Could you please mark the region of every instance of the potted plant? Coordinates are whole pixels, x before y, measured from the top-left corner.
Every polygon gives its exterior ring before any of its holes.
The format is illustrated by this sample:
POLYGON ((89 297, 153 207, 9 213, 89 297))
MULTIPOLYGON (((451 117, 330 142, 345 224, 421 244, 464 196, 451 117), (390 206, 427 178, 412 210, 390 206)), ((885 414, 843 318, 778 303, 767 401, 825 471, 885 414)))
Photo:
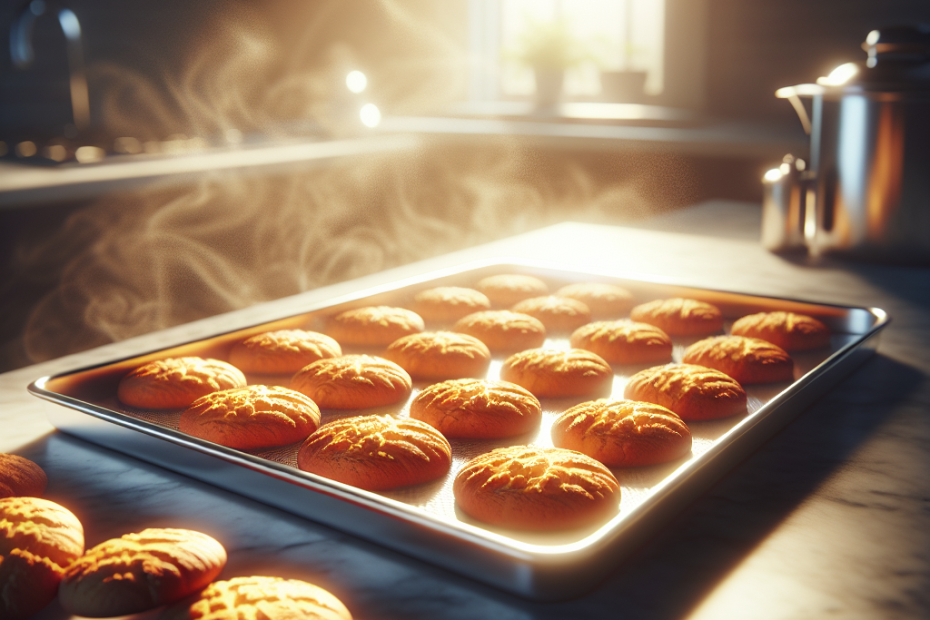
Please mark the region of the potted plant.
POLYGON ((554 20, 545 22, 531 21, 519 38, 519 47, 516 53, 516 59, 533 69, 536 85, 536 102, 538 107, 551 107, 558 103, 562 93, 565 70, 578 64, 586 58, 583 43, 574 36, 565 21, 554 20))

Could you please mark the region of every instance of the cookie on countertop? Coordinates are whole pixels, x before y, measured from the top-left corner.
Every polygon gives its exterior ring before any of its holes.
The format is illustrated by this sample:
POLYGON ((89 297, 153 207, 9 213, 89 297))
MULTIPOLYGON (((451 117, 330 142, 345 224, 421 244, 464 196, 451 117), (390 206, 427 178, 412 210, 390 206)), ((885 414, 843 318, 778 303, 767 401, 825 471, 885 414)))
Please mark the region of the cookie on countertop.
POLYGON ((591 312, 592 318, 598 320, 619 318, 627 313, 633 305, 633 297, 631 293, 622 287, 613 284, 593 282, 571 284, 560 288, 556 294, 560 296, 573 298, 586 304, 591 312))
POLYGON ((318 428, 320 421, 319 407, 308 397, 298 391, 276 386, 252 385, 212 393, 198 399, 181 414, 179 428, 181 432, 225 446, 242 450, 250 450, 282 446, 303 440, 318 428))
POLYGON ((559 530, 589 525, 608 518, 618 512, 620 501, 620 486, 615 476, 601 463, 581 453, 564 449, 515 446, 497 449, 479 456, 464 465, 456 477, 453 488, 456 504, 467 515, 494 526, 528 530, 559 530))
POLYGON ((490 351, 508 353, 542 346, 546 338, 546 330, 542 322, 531 316, 505 310, 491 310, 471 314, 459 320, 453 327, 453 331, 467 334, 475 337, 484 342, 490 351))
POLYGON ((409 309, 386 306, 369 306, 345 311, 334 317, 330 322, 327 330, 330 335, 343 345, 374 346, 384 346, 403 336, 423 331, 425 327, 423 319, 416 313, 409 309))
POLYGON ((336 357, 342 354, 340 346, 334 339, 324 334, 310 331, 293 329, 272 331, 256 335, 235 344, 230 351, 230 362, 245 373, 260 374, 293 374, 305 366, 320 359, 336 357))
POLYGON ((490 309, 491 303, 487 296, 475 289, 459 287, 437 287, 422 291, 414 296, 413 308, 425 321, 440 324, 447 324, 452 323, 472 313, 490 309))
POLYGON ((723 326, 723 319, 721 311, 714 305, 697 300, 680 298, 657 300, 636 306, 631 310, 630 318, 635 321, 647 323, 658 327, 671 336, 686 336, 705 335, 721 331, 723 326))
POLYGON ((70 511, 52 501, 31 497, 11 497, 0 499, 0 618, 7 620, 24 620, 36 614, 55 598, 61 580, 68 566, 84 553, 84 537, 82 524, 70 511))
POLYGON ((520 386, 508 382, 477 379, 455 379, 432 385, 420 392, 411 403, 410 417, 430 424, 448 438, 504 438, 523 434, 539 427, 541 416, 541 406, 537 398, 520 386))
POLYGON ((609 390, 613 380, 613 372, 608 363, 594 353, 580 349, 563 350, 549 349, 531 349, 514 354, 505 360, 500 372, 500 378, 524 387, 538 397, 558 397, 581 396, 595 394, 609 390))
POLYGON ((106 541, 87 551, 85 555, 70 565, 63 578, 59 590, 59 600, 62 608, 73 614, 90 617, 110 617, 144 612, 174 602, 199 590, 215 579, 226 563, 226 551, 220 543, 206 534, 190 530, 152 528, 106 541))
POLYGON ((48 482, 47 477, 43 469, 33 461, 17 455, 0 453, 0 498, 29 496, 34 497, 41 497, 45 490, 48 482))
POLYGON ((245 386, 247 382, 242 372, 234 366, 219 360, 194 357, 181 357, 164 359, 151 362, 137 368, 124 377, 119 383, 117 395, 121 402, 130 406, 145 409, 177 409, 186 407, 199 397, 220 390, 245 386))
POLYGON ((747 413, 747 394, 740 384, 733 378, 717 370, 690 364, 668 364, 643 370, 633 375, 626 384, 624 395, 626 399, 655 403, 673 411, 686 421, 697 421, 721 418, 747 413))
POLYGON ((511 309, 515 312, 529 315, 541 321, 549 333, 569 333, 581 326, 591 321, 591 314, 586 304, 573 298, 552 295, 532 298, 516 303, 511 309))
POLYGON ((502 274, 484 278, 478 282, 477 289, 488 297, 493 306, 508 308, 525 299, 539 296, 548 295, 549 289, 545 282, 532 276, 517 274, 502 274))
POLYGON ((424 332, 403 337, 390 344, 386 352, 386 357, 403 368, 415 379, 428 380, 440 380, 465 377, 477 377, 485 374, 490 364, 490 352, 487 346, 477 338, 461 333, 441 331, 442 332, 424 332))
POLYGON ((572 347, 588 350, 600 356, 610 364, 637 364, 658 363, 671 361, 673 344, 669 336, 657 326, 626 320, 590 322, 574 331, 570 340, 572 347))
POLYGON ((411 376, 402 368, 393 362, 380 357, 367 355, 348 355, 320 360, 305 367, 292 378, 291 388, 307 396, 321 408, 344 409, 366 408, 392 404, 405 400, 412 390, 411 376))
POLYGON ((742 384, 783 382, 793 380, 794 364, 792 359, 783 349, 769 342, 762 340, 740 336, 717 336, 696 342, 685 350, 682 360, 685 363, 698 365, 716 369, 728 375, 742 384))
POLYGON ((325 425, 307 439, 298 452, 298 467, 302 470, 366 490, 379 491, 427 482, 443 476, 451 467, 451 446, 442 434, 431 426, 418 420, 385 416, 363 416, 338 420, 325 425))
POLYGON ((822 322, 812 317, 791 312, 765 312, 745 316, 734 322, 731 331, 733 335, 756 338, 775 344, 788 352, 812 350, 830 345, 830 331, 822 322))
POLYGON ((650 465, 672 461, 690 454, 692 445, 692 436, 689 428, 678 415, 666 408, 652 403, 626 400, 600 399, 579 404, 562 413, 552 425, 551 434, 554 446, 584 453, 610 467, 630 467, 650 465))

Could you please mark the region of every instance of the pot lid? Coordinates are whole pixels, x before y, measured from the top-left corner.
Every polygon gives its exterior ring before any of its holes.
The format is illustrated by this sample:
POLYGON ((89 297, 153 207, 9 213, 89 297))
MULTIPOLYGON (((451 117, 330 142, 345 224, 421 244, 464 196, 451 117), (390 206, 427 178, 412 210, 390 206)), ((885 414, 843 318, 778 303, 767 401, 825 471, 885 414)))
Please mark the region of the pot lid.
POLYGON ((836 68, 829 76, 818 78, 817 83, 828 90, 851 91, 893 91, 930 89, 930 25, 897 25, 871 31, 862 46, 869 56, 865 62, 847 63, 836 68))

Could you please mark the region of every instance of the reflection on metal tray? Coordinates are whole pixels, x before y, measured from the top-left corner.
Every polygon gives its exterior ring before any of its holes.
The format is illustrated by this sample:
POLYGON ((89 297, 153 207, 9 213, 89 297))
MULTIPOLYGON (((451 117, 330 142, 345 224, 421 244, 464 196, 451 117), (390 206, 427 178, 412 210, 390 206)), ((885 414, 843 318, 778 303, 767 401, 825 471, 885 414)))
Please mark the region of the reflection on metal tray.
MULTIPOLYGON (((379 543, 505 590, 536 599, 558 599, 582 592, 630 553, 643 539, 660 527, 729 468, 870 356, 877 346, 877 334, 889 321, 881 309, 852 308, 691 288, 639 278, 564 271, 536 263, 482 263, 426 275, 308 307, 306 313, 131 358, 35 381, 28 389, 37 396, 67 408, 49 406, 50 422, 65 432, 379 543), (795 355, 795 380, 789 384, 747 386, 749 404, 747 416, 690 424, 695 442, 691 457, 667 464, 614 470, 623 488, 617 514, 607 522, 590 528, 552 533, 531 533, 493 528, 474 521, 456 509, 451 488, 455 474, 470 458, 501 445, 551 445, 548 428, 560 412, 584 399, 542 399, 544 418, 539 431, 509 440, 453 440, 453 467, 440 481, 382 493, 368 492, 295 469, 296 445, 252 453, 226 448, 177 431, 179 412, 144 412, 130 409, 116 401, 116 384, 125 373, 144 362, 170 356, 195 355, 225 359, 232 344, 255 333, 294 326, 322 330, 328 317, 347 308, 375 304, 407 306, 417 291, 439 285, 472 286, 484 276, 501 273, 525 273, 545 279, 553 290, 570 282, 599 281, 616 283, 632 291, 638 302, 680 295, 710 302, 721 308, 728 324, 742 315, 769 310, 791 310, 815 316, 827 324, 833 334, 829 348, 795 355)), ((348 412, 323 411, 323 423, 342 416, 386 412, 407 416, 409 401, 396 406, 348 412)), ((614 395, 620 398, 627 378, 642 367, 615 366, 614 395)), ((676 338, 673 356, 679 362, 684 348, 696 339, 676 338)), ((503 357, 495 356, 487 377, 497 378, 503 357)), ((568 340, 548 339, 547 346, 568 348, 568 340)), ((411 399, 428 384, 415 382, 411 399)))

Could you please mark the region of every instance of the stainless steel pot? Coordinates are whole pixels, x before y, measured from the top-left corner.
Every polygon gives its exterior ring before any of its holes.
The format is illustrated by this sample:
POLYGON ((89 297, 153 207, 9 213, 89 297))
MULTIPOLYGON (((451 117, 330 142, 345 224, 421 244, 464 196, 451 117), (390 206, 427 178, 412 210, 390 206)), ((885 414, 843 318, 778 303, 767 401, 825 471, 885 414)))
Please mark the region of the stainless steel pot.
POLYGON ((804 229, 804 241, 812 254, 842 254, 859 258, 930 264, 930 28, 903 26, 871 31, 862 47, 869 53, 864 63, 846 63, 815 84, 804 84, 778 89, 776 96, 790 100, 811 138, 810 172, 803 178, 781 180, 781 184, 798 183, 808 221, 804 229), (812 99, 810 115, 800 98, 812 99))

